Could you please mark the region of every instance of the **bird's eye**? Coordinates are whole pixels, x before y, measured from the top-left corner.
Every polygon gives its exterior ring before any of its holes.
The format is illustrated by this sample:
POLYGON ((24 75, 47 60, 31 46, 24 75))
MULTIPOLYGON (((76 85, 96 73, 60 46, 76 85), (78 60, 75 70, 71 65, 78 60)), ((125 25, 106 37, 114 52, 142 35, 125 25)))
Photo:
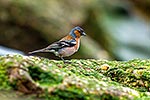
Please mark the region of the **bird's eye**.
POLYGON ((82 33, 84 31, 80 30, 76 30, 80 33, 82 33))
POLYGON ((85 31, 82 29, 79 31, 83 33, 85 31))
POLYGON ((78 30, 79 33, 82 33, 80 32, 82 31, 78 30))

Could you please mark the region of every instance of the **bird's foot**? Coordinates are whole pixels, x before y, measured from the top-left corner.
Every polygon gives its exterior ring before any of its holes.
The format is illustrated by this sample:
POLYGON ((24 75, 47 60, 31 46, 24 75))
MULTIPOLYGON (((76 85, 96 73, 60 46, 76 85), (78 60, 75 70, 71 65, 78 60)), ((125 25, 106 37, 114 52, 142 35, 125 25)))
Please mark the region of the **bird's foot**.
POLYGON ((66 64, 71 64, 72 62, 68 60, 67 60, 62 61, 66 64))
POLYGON ((70 64, 72 63, 68 60, 64 60, 62 56, 61 58, 64 63, 70 64))

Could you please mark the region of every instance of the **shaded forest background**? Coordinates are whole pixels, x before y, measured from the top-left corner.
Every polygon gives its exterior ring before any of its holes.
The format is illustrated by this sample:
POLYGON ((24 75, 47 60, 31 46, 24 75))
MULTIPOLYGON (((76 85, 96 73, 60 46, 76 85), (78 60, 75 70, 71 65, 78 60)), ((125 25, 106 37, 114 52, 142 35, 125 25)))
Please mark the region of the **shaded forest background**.
MULTIPOLYGON (((69 33, 71 29, 75 26, 80 26, 84 29, 88 36, 81 39, 81 47, 79 52, 69 58, 93 58, 97 59, 101 58, 104 59, 108 59, 127 60, 135 58, 150 58, 150 22, 150 0, 88 0, 67 0, 63 1, 59 0, 0 0, 0 56, 9 53, 10 51, 17 52, 9 49, 4 49, 4 47, 15 49, 21 51, 17 53, 27 54, 30 51, 48 46, 51 43, 58 40, 62 37, 69 33)), ((36 54, 38 55, 50 58, 51 59, 59 59, 52 54, 46 54, 36 54)))

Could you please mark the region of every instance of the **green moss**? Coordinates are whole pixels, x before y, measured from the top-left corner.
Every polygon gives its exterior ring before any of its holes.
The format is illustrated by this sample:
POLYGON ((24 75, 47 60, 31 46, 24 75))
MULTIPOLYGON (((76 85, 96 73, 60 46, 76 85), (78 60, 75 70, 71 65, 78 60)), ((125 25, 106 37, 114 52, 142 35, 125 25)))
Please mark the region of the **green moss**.
MULTIPOLYGON (((99 72, 106 76, 111 78, 112 81, 115 81, 120 83, 126 86, 127 86, 137 89, 137 90, 143 92, 141 91, 149 92, 150 90, 149 91, 150 86, 146 84, 150 84, 150 76, 149 78, 150 70, 150 60, 146 60, 134 59, 135 60, 131 60, 126 62, 118 62, 114 61, 104 62, 110 66, 110 67, 107 71, 99 70, 99 72)), ((101 64, 102 65, 103 65, 102 61, 101 64)))
POLYGON ((111 94, 104 93, 103 95, 99 95, 89 94, 83 93, 82 89, 80 89, 74 86, 70 87, 65 90, 57 89, 54 89, 56 90, 52 92, 51 95, 47 95, 46 99, 47 98, 48 100, 52 100, 50 99, 55 100, 65 100, 63 99, 72 100, 111 100, 109 99, 114 100, 119 100, 119 97, 111 95, 111 94))
MULTIPOLYGON (((14 88, 17 83, 18 80, 14 81, 10 84, 9 80, 8 79, 8 69, 10 68, 17 67, 22 68, 27 70, 27 72, 34 82, 39 87, 43 89, 43 92, 38 96, 45 99, 50 100, 59 100, 68 99, 73 100, 77 99, 90 100, 92 99, 97 100, 101 99, 104 100, 111 99, 116 100, 137 99, 142 98, 146 99, 150 97, 150 80, 149 82, 150 76, 150 60, 142 60, 138 59, 132 60, 125 62, 116 61, 98 60, 91 59, 83 60, 80 59, 76 60, 71 60, 72 63, 70 64, 65 63, 65 64, 61 61, 51 60, 43 58, 28 56, 15 55, 13 56, 8 55, 6 56, 1 56, 0 59, 0 80, 1 84, 0 88, 4 89, 9 87, 14 88)), ((20 80, 24 78, 19 79, 20 80)))
POLYGON ((11 87, 9 83, 7 72, 7 68, 8 68, 7 64, 4 62, 4 58, 0 56, 0 90, 5 90, 9 89, 7 90, 11 89, 11 87))
POLYGON ((76 100, 74 99, 79 100, 81 100, 79 99, 85 100, 86 96, 81 92, 81 89, 77 89, 75 86, 74 88, 72 87, 70 88, 69 88, 65 90, 57 89, 54 91, 53 91, 51 95, 53 96, 57 96, 55 95, 60 96, 58 97, 62 99, 65 100, 63 99, 72 100, 76 100))
POLYGON ((61 83, 63 79, 62 76, 56 74, 50 73, 39 68, 40 67, 35 66, 31 66, 30 68, 29 66, 29 73, 33 79, 34 80, 42 85, 47 86, 55 85, 61 83))

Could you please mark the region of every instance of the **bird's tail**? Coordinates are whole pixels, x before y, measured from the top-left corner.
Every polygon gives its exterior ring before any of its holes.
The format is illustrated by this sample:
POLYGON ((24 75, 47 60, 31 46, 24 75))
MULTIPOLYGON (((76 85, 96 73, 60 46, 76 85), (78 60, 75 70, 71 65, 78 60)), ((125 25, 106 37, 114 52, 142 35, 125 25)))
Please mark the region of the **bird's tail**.
POLYGON ((29 52, 28 54, 31 54, 43 52, 48 52, 47 49, 43 48, 45 49, 41 49, 29 52))

